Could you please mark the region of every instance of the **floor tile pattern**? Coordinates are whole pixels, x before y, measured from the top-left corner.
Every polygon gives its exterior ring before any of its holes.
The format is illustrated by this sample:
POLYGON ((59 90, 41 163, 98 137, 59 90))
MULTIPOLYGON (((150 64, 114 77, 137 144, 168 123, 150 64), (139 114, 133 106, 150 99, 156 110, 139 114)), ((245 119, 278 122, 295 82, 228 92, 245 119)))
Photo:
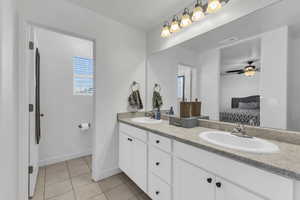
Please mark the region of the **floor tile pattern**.
POLYGON ((37 182, 35 195, 31 200, 151 200, 142 190, 138 188, 134 182, 133 182, 123 173, 118 174, 97 182, 92 181, 91 176, 91 155, 79 158, 54 164, 40 168, 37 182))

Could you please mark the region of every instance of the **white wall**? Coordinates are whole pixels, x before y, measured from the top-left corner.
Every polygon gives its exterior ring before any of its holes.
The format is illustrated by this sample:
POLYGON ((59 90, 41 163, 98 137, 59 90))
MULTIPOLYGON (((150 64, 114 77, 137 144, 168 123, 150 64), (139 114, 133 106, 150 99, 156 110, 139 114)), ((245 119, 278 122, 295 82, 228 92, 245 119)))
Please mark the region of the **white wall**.
POLYGON ((208 115, 211 120, 219 120, 219 109, 220 105, 219 100, 220 73, 220 49, 213 49, 215 50, 210 50, 202 54, 197 56, 198 58, 198 65, 197 63, 198 68, 199 90, 198 89, 200 98, 199 99, 202 103, 201 109, 202 115, 208 115))
POLYGON ((260 115, 261 119, 261 126, 266 127, 278 128, 285 129, 287 128, 287 77, 288 55, 288 27, 282 27, 263 34, 261 41, 261 74, 260 81, 261 107, 261 111, 260 115))
POLYGON ((299 105, 300 99, 300 92, 299 94, 300 88, 300 78, 299 80, 300 69, 299 65, 300 63, 300 59, 299 55, 300 49, 300 38, 291 38, 290 42, 289 51, 289 57, 288 78, 288 90, 287 115, 287 129, 289 130, 300 131, 300 103, 299 105))
POLYGON ((147 109, 150 110, 152 109, 152 104, 153 88, 155 83, 161 84, 161 93, 163 100, 163 105, 161 109, 170 109, 170 106, 173 106, 175 113, 178 113, 177 88, 177 78, 178 68, 179 64, 183 64, 191 66, 196 66, 196 55, 193 51, 180 47, 176 47, 154 54, 148 58, 147 71, 147 109))
POLYGON ((260 77, 260 73, 256 73, 254 76, 248 77, 243 74, 237 75, 238 74, 226 75, 222 75, 220 81, 220 110, 230 109, 231 107, 231 99, 234 97, 245 97, 255 95, 259 95, 260 77))
POLYGON ((209 16, 197 23, 194 23, 193 25, 186 28, 168 38, 161 38, 160 35, 162 26, 157 27, 151 31, 147 35, 147 45, 148 43, 147 49, 149 55, 152 53, 164 50, 200 35, 208 32, 214 29, 247 15, 257 10, 265 7, 279 1, 277 0, 231 0, 229 4, 227 4, 225 8, 220 11, 219 12, 209 16))
POLYGON ((0 199, 15 200, 19 198, 17 196, 18 192, 18 149, 18 95, 18 81, 17 58, 17 25, 16 2, 13 0, 2 0, 0 3, 0 131, 0 158, 2 159, 1 163, 0 178, 0 185, 1 189, 0 194, 0 199))
POLYGON ((185 98, 189 101, 191 100, 193 92, 192 83, 193 78, 195 79, 197 77, 193 77, 193 76, 192 71, 193 73, 193 68, 189 66, 181 64, 178 67, 178 71, 177 75, 180 76, 184 76, 185 78, 185 89, 184 87, 185 93, 185 98))
POLYGON ((94 42, 39 28, 36 31, 37 43, 41 56, 41 75, 40 79, 41 103, 41 112, 44 116, 41 120, 41 130, 42 134, 40 146, 40 165, 45 165, 89 154, 91 153, 92 145, 92 133, 91 129, 83 132, 78 128, 78 125, 85 122, 89 122, 93 123, 93 96, 73 95, 73 57, 77 56, 85 58, 93 59, 93 43, 94 42))
POLYGON ((94 149, 93 166, 93 178, 96 180, 110 175, 118 171, 118 157, 117 136, 118 130, 116 113, 119 112, 127 111, 127 99, 130 85, 133 80, 140 82, 142 91, 142 97, 145 101, 145 74, 146 40, 144 32, 99 15, 87 9, 81 8, 68 2, 59 0, 46 1, 36 0, 28 0, 24 1, 20 1, 19 11, 25 20, 41 25, 86 38, 93 39, 96 43, 95 48, 96 68, 95 125, 95 132, 93 140, 94 149))

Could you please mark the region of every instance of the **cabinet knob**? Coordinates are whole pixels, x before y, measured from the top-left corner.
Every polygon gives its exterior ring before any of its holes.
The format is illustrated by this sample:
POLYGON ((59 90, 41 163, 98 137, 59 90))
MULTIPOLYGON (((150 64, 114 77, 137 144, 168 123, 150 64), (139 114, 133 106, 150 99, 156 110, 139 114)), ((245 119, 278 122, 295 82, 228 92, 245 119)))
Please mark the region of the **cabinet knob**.
POLYGON ((133 140, 130 138, 128 138, 128 141, 132 142, 133 140))
POLYGON ((158 166, 161 164, 158 162, 155 163, 157 167, 158 166))
POLYGON ((159 144, 161 142, 158 140, 156 140, 156 143, 159 144))
POLYGON ((207 182, 210 183, 212 183, 212 178, 207 178, 207 182))
POLYGON ((216 185, 218 188, 221 188, 221 184, 222 186, 221 182, 217 182, 216 185))
POLYGON ((157 191, 155 193, 156 195, 160 195, 158 194, 161 192, 157 191))

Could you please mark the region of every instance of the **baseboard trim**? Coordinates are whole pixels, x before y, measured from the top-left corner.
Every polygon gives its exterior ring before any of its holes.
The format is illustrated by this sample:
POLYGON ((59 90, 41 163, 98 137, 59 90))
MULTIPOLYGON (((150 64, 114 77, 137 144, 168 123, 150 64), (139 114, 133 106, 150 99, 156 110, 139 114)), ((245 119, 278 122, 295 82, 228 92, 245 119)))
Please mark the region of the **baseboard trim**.
POLYGON ((87 151, 73 154, 66 155, 60 156, 58 156, 42 160, 39 161, 39 165, 40 167, 61 162, 68 160, 69 160, 80 157, 90 155, 92 154, 92 151, 90 150, 87 151))
POLYGON ((93 173, 93 177, 92 177, 95 182, 96 180, 96 182, 109 177, 117 174, 123 172, 118 168, 113 168, 115 169, 111 169, 103 171, 99 174, 98 175, 94 174, 93 173))

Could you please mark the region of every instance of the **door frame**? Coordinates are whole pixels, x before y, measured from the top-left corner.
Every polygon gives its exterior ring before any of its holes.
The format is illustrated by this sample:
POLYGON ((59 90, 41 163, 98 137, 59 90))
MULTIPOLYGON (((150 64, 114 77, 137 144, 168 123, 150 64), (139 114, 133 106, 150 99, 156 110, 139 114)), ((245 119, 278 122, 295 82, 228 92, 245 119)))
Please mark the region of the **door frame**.
MULTIPOLYGON (((29 138, 30 134, 29 129, 29 92, 30 84, 29 86, 30 70, 29 66, 30 64, 30 56, 28 43, 30 40, 30 30, 32 27, 48 29, 48 30, 72 36, 88 40, 93 42, 93 54, 94 60, 93 64, 94 74, 94 87, 93 104, 94 108, 96 107, 96 50, 96 39, 85 36, 78 33, 71 33, 67 31, 47 26, 48 25, 37 24, 31 21, 26 19, 23 15, 19 15, 18 38, 18 45, 19 43, 18 51, 18 69, 19 67, 18 76, 18 98, 18 123, 18 148, 19 146, 18 155, 18 200, 29 200, 29 178, 28 174, 29 160, 29 138)), ((95 142, 95 121, 96 115, 95 111, 96 109, 93 109, 93 118, 91 122, 92 144, 92 155, 94 156, 96 150, 94 140, 95 142)), ((92 177, 95 172, 94 165, 92 163, 92 170, 93 172, 92 177)))

